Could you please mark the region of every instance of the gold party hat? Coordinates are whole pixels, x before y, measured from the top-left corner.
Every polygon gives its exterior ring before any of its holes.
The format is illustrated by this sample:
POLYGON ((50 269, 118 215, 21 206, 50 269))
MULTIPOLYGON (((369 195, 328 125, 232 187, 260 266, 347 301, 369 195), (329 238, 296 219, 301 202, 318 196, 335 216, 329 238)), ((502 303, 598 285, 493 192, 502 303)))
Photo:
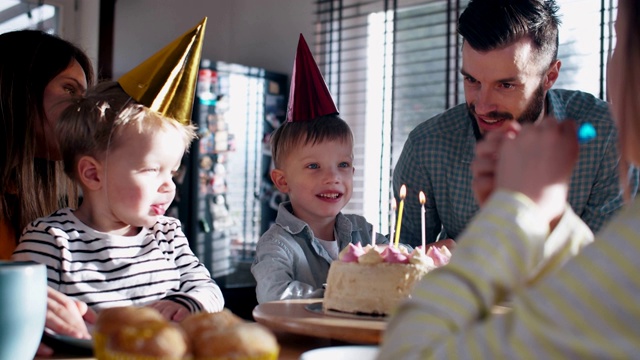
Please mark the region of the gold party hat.
POLYGON ((186 124, 190 122, 194 96, 196 91, 196 85, 207 18, 206 16, 199 24, 166 46, 132 70, 120 77, 118 82, 125 92, 138 102, 163 115, 177 120, 186 124))

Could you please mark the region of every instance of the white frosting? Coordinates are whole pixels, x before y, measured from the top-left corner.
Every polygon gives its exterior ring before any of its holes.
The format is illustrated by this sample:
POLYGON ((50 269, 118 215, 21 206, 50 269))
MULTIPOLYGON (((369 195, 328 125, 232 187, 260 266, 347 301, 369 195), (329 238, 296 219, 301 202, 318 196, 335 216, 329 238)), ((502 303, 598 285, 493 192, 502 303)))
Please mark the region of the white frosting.
POLYGON ((359 257, 358 259, 358 263, 363 264, 367 264, 372 265, 382 263, 384 260, 381 254, 376 247, 376 248, 371 249, 367 250, 367 252, 359 257))
POLYGON ((411 255, 410 262, 412 264, 420 264, 424 266, 430 270, 436 267, 436 266, 433 259, 425 254, 422 250, 418 249, 414 249, 411 255))
POLYGON ((324 310, 333 310, 352 313, 379 314, 389 314, 393 311, 400 301, 408 297, 414 285, 429 270, 422 264, 379 263, 373 265, 358 263, 347 263, 335 260, 331 265, 328 276, 323 305, 324 310))

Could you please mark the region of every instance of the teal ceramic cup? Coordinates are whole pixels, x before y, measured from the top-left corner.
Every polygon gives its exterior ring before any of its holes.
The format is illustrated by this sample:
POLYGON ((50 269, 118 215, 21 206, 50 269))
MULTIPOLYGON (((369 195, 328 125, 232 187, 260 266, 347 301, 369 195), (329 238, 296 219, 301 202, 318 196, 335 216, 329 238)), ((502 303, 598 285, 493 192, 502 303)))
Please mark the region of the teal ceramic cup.
POLYGON ((34 358, 44 330, 47 302, 47 282, 46 267, 41 264, 26 262, 0 261, 0 360, 26 360, 34 358))

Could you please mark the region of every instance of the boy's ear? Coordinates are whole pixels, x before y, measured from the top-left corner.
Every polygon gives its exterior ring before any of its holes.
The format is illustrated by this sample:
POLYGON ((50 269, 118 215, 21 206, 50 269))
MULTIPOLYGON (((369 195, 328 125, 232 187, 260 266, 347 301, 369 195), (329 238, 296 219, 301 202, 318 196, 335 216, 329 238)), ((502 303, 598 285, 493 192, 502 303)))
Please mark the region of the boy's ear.
POLYGON ((77 173, 78 179, 84 187, 90 190, 99 190, 103 185, 103 181, 101 169, 102 166, 101 163, 94 158, 90 156, 82 156, 79 160, 77 166, 77 173))
POLYGON ((270 173, 270 176, 272 181, 278 190, 283 193, 288 193, 288 185, 285 174, 282 170, 278 169, 272 169, 270 173))

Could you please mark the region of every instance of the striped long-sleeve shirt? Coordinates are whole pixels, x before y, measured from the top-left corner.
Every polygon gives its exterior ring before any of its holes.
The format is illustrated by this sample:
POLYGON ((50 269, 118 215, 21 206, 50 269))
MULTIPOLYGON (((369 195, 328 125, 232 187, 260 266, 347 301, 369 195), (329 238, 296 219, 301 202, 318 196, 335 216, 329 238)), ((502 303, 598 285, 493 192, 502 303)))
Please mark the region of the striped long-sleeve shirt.
POLYGON ((618 359, 636 358, 640 352, 640 275, 640 204, 635 204, 621 212, 600 232, 595 241, 550 275, 542 278, 531 287, 521 286, 539 261, 548 231, 541 223, 537 207, 523 195, 500 191, 494 195, 463 235, 449 265, 428 274, 414 290, 413 297, 400 307, 387 328, 380 355, 381 359, 618 359), (502 298, 511 295, 513 311, 505 315, 492 315, 489 309, 502 298))
POLYGON ((85 302, 96 311, 113 306, 142 305, 159 300, 171 300, 186 306, 191 312, 202 311, 214 312, 222 310, 224 302, 220 289, 210 276, 208 271, 191 251, 177 219, 161 216, 153 227, 143 229, 135 236, 117 236, 95 231, 79 221, 69 208, 57 211, 48 217, 38 219, 25 228, 12 258, 46 264, 49 286, 69 296, 85 302))

